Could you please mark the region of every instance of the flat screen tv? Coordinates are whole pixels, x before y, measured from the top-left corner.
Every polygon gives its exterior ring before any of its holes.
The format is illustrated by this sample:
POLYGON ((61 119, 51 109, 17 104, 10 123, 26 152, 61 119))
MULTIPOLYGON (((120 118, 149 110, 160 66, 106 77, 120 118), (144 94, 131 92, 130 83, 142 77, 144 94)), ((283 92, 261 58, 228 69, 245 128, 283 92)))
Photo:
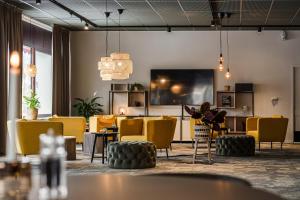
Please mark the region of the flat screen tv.
POLYGON ((214 70, 210 69, 152 69, 151 72, 150 95, 150 104, 153 105, 199 105, 205 102, 210 102, 212 105, 214 102, 214 70))

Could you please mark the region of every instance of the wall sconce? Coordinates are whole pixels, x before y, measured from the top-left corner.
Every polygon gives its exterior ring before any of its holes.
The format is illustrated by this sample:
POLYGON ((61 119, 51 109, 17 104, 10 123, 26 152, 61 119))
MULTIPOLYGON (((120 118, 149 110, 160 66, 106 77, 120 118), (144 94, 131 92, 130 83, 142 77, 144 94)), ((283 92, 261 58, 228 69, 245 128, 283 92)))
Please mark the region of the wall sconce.
POLYGON ((119 115, 125 115, 126 113, 126 109, 123 107, 119 107, 119 115))
POLYGON ((271 100, 273 106, 276 106, 277 105, 279 101, 279 97, 272 97, 271 100))

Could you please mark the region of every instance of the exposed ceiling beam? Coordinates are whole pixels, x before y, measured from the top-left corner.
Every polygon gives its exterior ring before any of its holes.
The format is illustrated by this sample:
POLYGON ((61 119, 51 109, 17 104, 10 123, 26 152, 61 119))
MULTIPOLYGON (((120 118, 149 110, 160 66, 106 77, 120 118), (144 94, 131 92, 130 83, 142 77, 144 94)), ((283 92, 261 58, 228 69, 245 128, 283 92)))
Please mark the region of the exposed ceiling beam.
POLYGON ((68 12, 72 15, 73 15, 77 17, 81 20, 84 21, 89 24, 93 26, 93 27, 97 27, 97 24, 96 24, 83 16, 79 14, 73 10, 69 8, 55 0, 48 0, 57 6, 68 12))

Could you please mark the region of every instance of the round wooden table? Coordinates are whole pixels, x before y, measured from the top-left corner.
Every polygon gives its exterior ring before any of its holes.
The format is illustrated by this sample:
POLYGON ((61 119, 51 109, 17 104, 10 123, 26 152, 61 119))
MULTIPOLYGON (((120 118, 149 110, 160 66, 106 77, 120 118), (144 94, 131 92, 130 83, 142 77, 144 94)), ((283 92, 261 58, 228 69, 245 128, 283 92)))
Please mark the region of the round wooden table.
MULTIPOLYGON (((196 175, 183 176, 157 175, 142 176, 120 175, 114 175, 108 174, 104 175, 100 175, 90 174, 92 175, 70 176, 68 178, 68 197, 65 199, 76 200, 80 200, 84 199, 93 200, 173 200, 201 200, 263 200, 271 199, 274 200, 283 200, 283 198, 271 193, 258 189, 252 187, 238 181, 214 178, 207 178, 196 175)), ((27 198, 30 200, 37 199, 38 193, 39 178, 37 175, 32 182, 33 189, 27 198)))
POLYGON ((116 175, 91 175, 87 176, 72 176, 68 177, 68 182, 69 194, 68 199, 77 200, 87 199, 92 200, 143 200, 184 200, 188 199, 219 200, 254 200, 264 200, 268 199, 277 200, 283 199, 268 192, 233 182, 224 180, 214 180, 197 177, 193 178, 189 177, 175 176, 138 176, 116 175))

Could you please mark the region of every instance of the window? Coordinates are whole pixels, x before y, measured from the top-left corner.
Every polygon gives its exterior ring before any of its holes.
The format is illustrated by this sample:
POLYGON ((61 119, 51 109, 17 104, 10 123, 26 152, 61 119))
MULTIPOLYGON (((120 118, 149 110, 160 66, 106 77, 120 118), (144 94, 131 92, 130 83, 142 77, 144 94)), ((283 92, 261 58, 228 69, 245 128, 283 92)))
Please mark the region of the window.
POLYGON ((41 105, 41 106, 39 110, 39 114, 43 116, 52 114, 52 62, 52 56, 42 52, 36 51, 36 64, 37 68, 36 83, 36 92, 39 98, 41 105))
MULTIPOLYGON (((26 46, 23 46, 23 62, 22 71, 23 71, 22 78, 22 97, 25 96, 29 96, 31 92, 31 78, 26 73, 27 67, 30 63, 31 59, 31 51, 30 47, 26 46)), ((23 99, 22 100, 22 116, 25 117, 28 115, 29 111, 23 99)))
MULTIPOLYGON (((40 106, 38 114, 38 118, 46 117, 52 115, 52 79, 53 75, 52 60, 52 34, 51 32, 23 21, 23 43, 23 64, 22 87, 22 96, 30 96, 32 91, 35 90, 40 102, 40 106), (35 63, 37 69, 37 73, 35 78, 31 78, 28 74, 28 66, 31 62, 35 63)), ((23 98, 22 107, 22 116, 26 118, 30 113, 30 111, 25 103, 23 98)))

